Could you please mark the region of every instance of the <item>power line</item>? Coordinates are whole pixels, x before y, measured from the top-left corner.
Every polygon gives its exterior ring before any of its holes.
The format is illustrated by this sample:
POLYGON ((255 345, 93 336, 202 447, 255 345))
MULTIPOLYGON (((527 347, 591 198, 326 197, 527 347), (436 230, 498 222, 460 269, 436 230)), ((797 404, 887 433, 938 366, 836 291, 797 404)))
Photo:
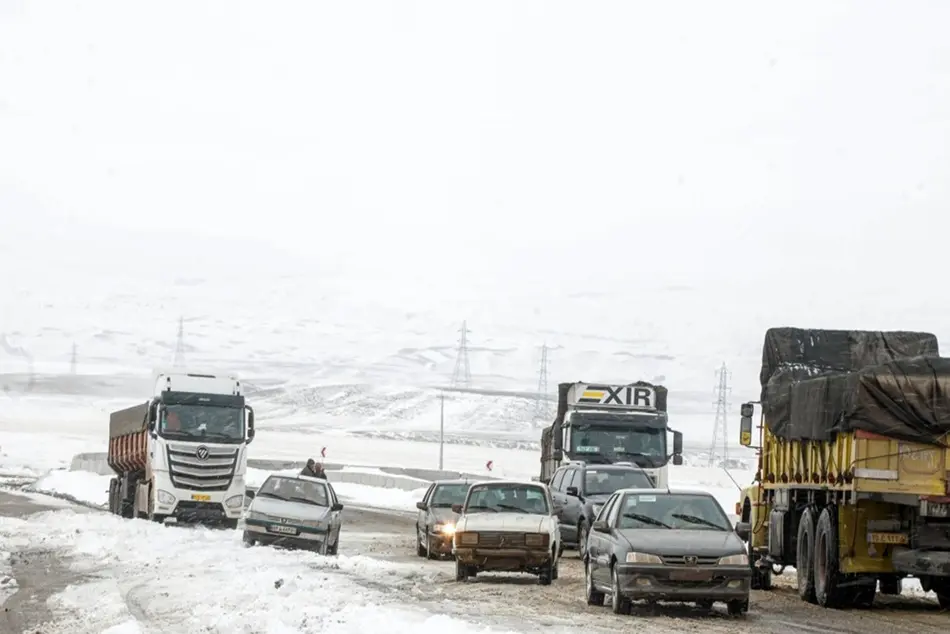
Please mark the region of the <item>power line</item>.
POLYGON ((456 361, 451 383, 452 387, 469 387, 471 384, 471 374, 468 350, 468 333, 467 322, 463 321, 461 329, 458 331, 460 335, 456 361))
POLYGON ((182 369, 185 364, 184 334, 183 317, 180 317, 176 345, 174 354, 173 367, 176 369, 182 369))
POLYGON ((721 458, 724 463, 729 460, 727 419, 728 420, 729 407, 728 396, 731 391, 729 381, 731 374, 724 362, 718 371, 718 380, 715 390, 716 398, 714 402, 716 410, 713 434, 709 452, 709 467, 714 466, 717 458, 717 447, 721 440, 721 458))
POLYGON ((546 398, 548 391, 548 347, 545 341, 541 348, 541 357, 535 411, 535 419, 546 419, 548 416, 548 406, 546 398))

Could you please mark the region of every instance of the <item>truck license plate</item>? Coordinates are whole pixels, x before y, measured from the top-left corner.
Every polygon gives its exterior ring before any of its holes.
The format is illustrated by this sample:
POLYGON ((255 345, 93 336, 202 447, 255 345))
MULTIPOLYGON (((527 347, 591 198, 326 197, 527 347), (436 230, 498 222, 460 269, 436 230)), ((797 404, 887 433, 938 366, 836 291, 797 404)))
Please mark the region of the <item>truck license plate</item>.
POLYGON ((878 544, 908 544, 908 535, 901 533, 868 533, 868 542, 878 544))
POLYGON ((284 534, 295 535, 299 532, 295 527, 278 525, 272 525, 268 527, 268 531, 284 534))
POLYGON ((192 494, 191 497, 192 500, 197 501, 207 502, 211 500, 210 495, 200 494, 192 494))
POLYGON ((712 571, 697 569, 688 569, 686 570, 676 570, 670 571, 670 579, 676 581, 706 581, 712 579, 712 571))

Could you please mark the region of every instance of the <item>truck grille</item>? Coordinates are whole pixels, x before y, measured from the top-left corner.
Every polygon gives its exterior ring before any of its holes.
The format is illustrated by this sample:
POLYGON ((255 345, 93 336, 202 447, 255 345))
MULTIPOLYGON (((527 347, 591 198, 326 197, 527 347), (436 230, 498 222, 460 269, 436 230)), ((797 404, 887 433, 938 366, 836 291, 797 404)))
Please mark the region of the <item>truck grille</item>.
POLYGON ((696 557, 695 563, 691 557, 688 562, 684 556, 674 556, 672 557, 662 557, 663 563, 669 566, 713 566, 718 565, 719 557, 696 557))
POLYGON ((478 546, 490 548, 505 547, 523 547, 525 544, 525 533, 491 531, 493 532, 479 532, 478 546))
POLYGON ((240 447, 228 448, 212 448, 203 446, 193 447, 168 444, 167 453, 170 476, 173 484, 178 488, 208 491, 226 491, 233 479, 240 447))

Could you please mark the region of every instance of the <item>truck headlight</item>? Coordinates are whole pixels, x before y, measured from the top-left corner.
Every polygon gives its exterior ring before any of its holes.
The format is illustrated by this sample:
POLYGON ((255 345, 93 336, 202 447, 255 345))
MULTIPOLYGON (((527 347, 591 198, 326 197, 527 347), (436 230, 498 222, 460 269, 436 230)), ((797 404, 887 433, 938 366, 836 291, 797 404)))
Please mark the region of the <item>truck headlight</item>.
POLYGON ((749 565, 749 560, 747 554, 737 554, 720 558, 717 565, 732 566, 745 566, 749 565))
POLYGON ((244 494, 240 494, 227 498, 225 501, 225 505, 229 508, 233 509, 242 507, 244 500, 244 494))
POLYGON ((438 523, 434 525, 433 529, 435 533, 439 533, 450 536, 455 534, 455 525, 451 523, 443 524, 438 523))
POLYGON ((547 546, 548 535, 540 533, 530 533, 525 535, 525 545, 529 547, 542 547, 547 546))
POLYGON ((643 564, 662 565, 662 561, 661 558, 655 555, 651 554, 636 552, 629 552, 626 556, 625 563, 636 564, 643 564))
POLYGON ((175 497, 170 493, 166 491, 162 490, 157 490, 157 500, 160 504, 165 505, 169 505, 175 503, 175 497))

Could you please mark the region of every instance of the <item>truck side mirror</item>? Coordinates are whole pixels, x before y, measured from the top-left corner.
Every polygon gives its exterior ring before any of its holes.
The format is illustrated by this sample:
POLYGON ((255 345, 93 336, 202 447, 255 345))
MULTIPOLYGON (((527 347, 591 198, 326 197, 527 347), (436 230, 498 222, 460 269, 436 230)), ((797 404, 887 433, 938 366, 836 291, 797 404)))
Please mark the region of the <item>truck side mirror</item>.
POLYGON ((673 452, 674 456, 682 454, 683 450, 683 433, 675 431, 673 433, 673 452))
POLYGON ((253 409, 249 406, 245 406, 247 413, 247 443, 250 444, 253 440, 255 436, 255 418, 253 409))
POLYGON ((684 461, 683 456, 680 454, 674 454, 672 458, 672 464, 675 466, 682 466, 684 461))
POLYGON ((739 441, 741 446, 750 447, 752 444, 752 431, 754 408, 753 403, 745 403, 741 405, 740 415, 741 413, 740 426, 740 437, 739 441))
POLYGON ((147 420, 147 429, 154 437, 157 424, 158 416, 158 402, 151 402, 148 407, 147 420))
POLYGON ((563 452, 560 450, 555 450, 552 455, 554 461, 555 461, 559 462, 563 460, 563 452))

